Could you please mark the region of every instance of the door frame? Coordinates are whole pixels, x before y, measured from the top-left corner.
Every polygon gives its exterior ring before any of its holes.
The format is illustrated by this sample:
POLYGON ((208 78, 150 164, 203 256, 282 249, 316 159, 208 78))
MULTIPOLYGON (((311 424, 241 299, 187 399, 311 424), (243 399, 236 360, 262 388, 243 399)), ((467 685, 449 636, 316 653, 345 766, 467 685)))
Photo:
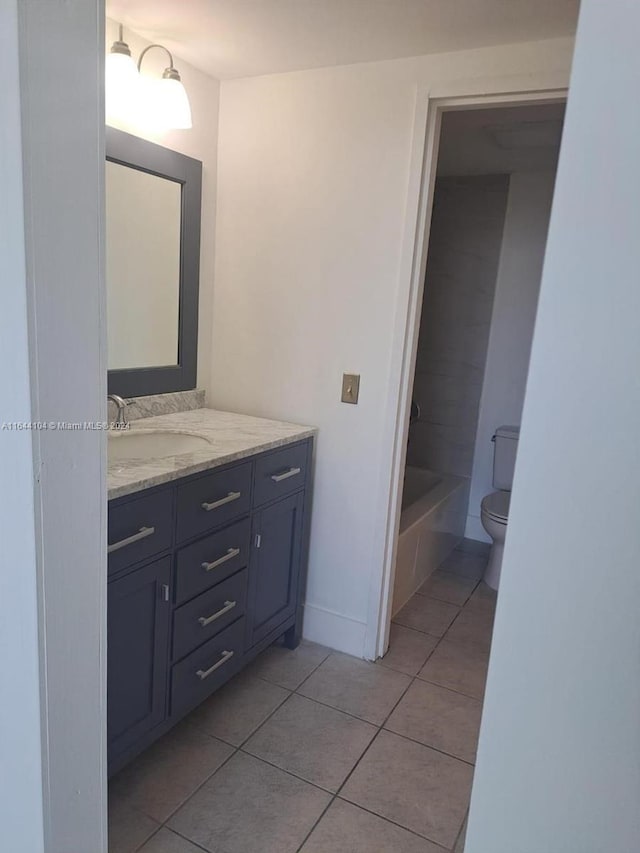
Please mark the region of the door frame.
POLYGON ((530 79, 518 76, 508 81, 473 81, 478 94, 458 92, 442 93, 421 87, 417 87, 401 262, 400 283, 392 351, 393 359, 387 396, 389 419, 383 445, 386 458, 381 459, 381 476, 386 477, 388 488, 381 489, 380 528, 384 541, 380 542, 383 558, 380 571, 374 571, 370 587, 368 615, 365 637, 365 658, 374 660, 383 655, 388 648, 396 557, 400 518, 402 474, 405 466, 412 384, 415 368, 440 136, 442 114, 449 111, 566 102, 568 91, 566 81, 558 81, 551 74, 547 86, 530 90, 530 79), (391 447, 390 460, 386 452, 391 447))

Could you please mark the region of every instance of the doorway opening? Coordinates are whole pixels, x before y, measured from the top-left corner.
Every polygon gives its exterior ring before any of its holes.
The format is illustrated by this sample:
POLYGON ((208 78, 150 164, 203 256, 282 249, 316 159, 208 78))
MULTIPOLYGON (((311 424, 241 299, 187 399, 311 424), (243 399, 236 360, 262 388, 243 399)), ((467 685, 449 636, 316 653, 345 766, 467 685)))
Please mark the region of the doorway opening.
MULTIPOLYGON (((426 159, 432 163, 423 176, 424 249, 418 246, 414 257, 422 256, 405 348, 409 353, 401 387, 406 394, 396 436, 399 443, 393 564, 383 604, 384 622, 380 636, 382 663, 412 675, 414 681, 387 725, 394 731, 466 764, 468 773, 458 805, 463 817, 469 802, 491 645, 502 552, 507 531, 509 502, 565 111, 564 98, 519 104, 477 105, 464 109, 437 108, 428 125, 426 159)), ((466 820, 456 841, 455 850, 463 850, 466 820)))
MULTIPOLYGON (((492 547, 497 566, 506 531, 510 482, 494 478, 494 447, 503 451, 507 440, 491 441, 500 427, 519 427, 565 109, 564 91, 508 100, 499 97, 428 103, 418 223, 397 430, 394 478, 387 552, 388 562, 381 602, 377 654, 383 655, 398 628, 422 631, 439 639, 452 627, 483 575, 492 547), (452 593, 451 589, 466 573, 468 582, 452 593)), ((498 580, 489 578, 491 584, 476 591, 491 600, 498 580)), ((517 430, 508 433, 510 454, 515 458, 517 430)))

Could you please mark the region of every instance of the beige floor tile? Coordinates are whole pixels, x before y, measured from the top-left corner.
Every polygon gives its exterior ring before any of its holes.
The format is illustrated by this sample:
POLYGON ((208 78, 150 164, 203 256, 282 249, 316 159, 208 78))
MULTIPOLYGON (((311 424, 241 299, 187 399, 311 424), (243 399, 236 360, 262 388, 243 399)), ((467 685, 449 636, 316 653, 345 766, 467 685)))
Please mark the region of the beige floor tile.
POLYGON ((411 686, 394 711, 385 725, 386 729, 415 740, 468 762, 475 762, 482 707, 482 702, 431 683, 416 680, 411 686))
POLYGON ((112 779, 110 787, 116 797, 122 798, 132 807, 137 809, 161 823, 197 789, 233 752, 232 747, 203 733, 187 723, 182 723, 162 738, 112 779))
POLYGON ((487 613, 493 615, 495 611, 497 599, 497 592, 493 590, 485 583, 481 582, 469 599, 466 605, 466 608, 475 612, 487 613))
POLYGON ((295 690, 330 654, 331 650, 322 646, 304 641, 294 650, 290 650, 282 646, 271 646, 258 656, 249 669, 253 674, 289 690, 295 690))
POLYGON ((465 604, 473 592, 477 584, 475 579, 468 578, 448 572, 435 571, 418 590, 417 594, 426 596, 460 606, 465 604))
POLYGON ((454 845, 469 802, 473 770, 470 765, 387 731, 381 731, 341 791, 340 796, 425 837, 449 849, 454 845))
POLYGON ((450 642, 445 638, 440 643, 418 674, 418 678, 449 688, 477 699, 483 700, 489 659, 489 652, 477 645, 462 645, 450 642))
POLYGON ((444 572, 449 572, 469 578, 477 580, 481 579, 486 568, 487 562, 487 556, 480 554, 476 554, 456 549, 451 555, 444 560, 439 569, 444 572))
POLYGON ((405 674, 343 654, 333 653, 303 684, 297 691, 302 695, 339 709, 376 725, 381 725, 411 681, 405 674))
POLYGON ((140 848, 139 853, 202 853, 202 848, 196 846, 189 841, 185 839, 164 827, 140 848))
POLYGON ((108 847, 109 853, 134 853, 146 839, 150 837, 160 826, 157 822, 130 805, 125 798, 110 789, 109 796, 108 819, 108 847))
POLYGON ((420 595, 414 595, 395 616, 393 621, 398 624, 424 632, 436 637, 442 637, 460 611, 460 608, 454 605, 420 595))
POLYGON ((455 620, 445 635, 446 640, 467 646, 476 646, 488 652, 490 648, 493 629, 493 618, 491 614, 470 610, 465 608, 455 620))
POLYGON ((416 630, 392 623, 390 630, 390 637, 389 648, 384 657, 377 660, 377 664, 412 676, 416 675, 436 646, 438 641, 436 638, 416 630))
POLYGON ((336 792, 376 734, 376 728, 368 723, 316 702, 294 694, 249 740, 242 749, 323 788, 336 792))
POLYGON ((330 801, 331 795, 309 784, 242 752, 238 752, 169 820, 169 826, 196 843, 215 853, 295 853, 330 801))
POLYGON ((336 799, 319 822, 299 853, 445 853, 442 848, 381 818, 342 800, 336 799))
POLYGON ((195 726, 208 734, 236 746, 241 745, 269 716, 290 695, 289 691, 248 673, 241 673, 233 678, 190 715, 189 720, 195 726))

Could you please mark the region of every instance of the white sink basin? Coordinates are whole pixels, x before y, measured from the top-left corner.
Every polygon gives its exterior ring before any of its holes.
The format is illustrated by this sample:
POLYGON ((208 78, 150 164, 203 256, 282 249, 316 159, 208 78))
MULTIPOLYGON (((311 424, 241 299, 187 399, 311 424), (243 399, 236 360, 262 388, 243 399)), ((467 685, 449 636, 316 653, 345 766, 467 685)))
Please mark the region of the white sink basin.
POLYGON ((109 463, 133 460, 147 460, 163 458, 179 455, 203 449, 211 445, 205 437, 178 431, 169 431, 136 429, 130 431, 110 432, 108 438, 108 459, 109 463))

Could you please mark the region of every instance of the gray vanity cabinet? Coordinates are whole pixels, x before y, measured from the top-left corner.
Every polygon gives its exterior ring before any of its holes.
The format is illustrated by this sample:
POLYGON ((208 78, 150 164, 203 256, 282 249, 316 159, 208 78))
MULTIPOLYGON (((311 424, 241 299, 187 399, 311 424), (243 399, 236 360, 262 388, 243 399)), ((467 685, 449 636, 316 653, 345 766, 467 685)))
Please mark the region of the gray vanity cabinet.
POLYGON ((167 657, 171 614, 170 603, 171 559, 166 557, 108 583, 108 717, 107 733, 109 754, 119 754, 127 750, 163 721, 166 715, 167 657))
POLYGON ((291 649, 300 641, 309 520, 312 438, 109 502, 108 681, 108 752, 110 773, 115 772, 250 662, 257 654, 281 636, 291 649))
POLYGON ((303 529, 303 493, 298 493, 274 503, 259 511, 254 517, 254 545, 251 565, 248 610, 251 616, 247 621, 247 646, 251 647, 267 636, 276 626, 295 614, 303 529))

